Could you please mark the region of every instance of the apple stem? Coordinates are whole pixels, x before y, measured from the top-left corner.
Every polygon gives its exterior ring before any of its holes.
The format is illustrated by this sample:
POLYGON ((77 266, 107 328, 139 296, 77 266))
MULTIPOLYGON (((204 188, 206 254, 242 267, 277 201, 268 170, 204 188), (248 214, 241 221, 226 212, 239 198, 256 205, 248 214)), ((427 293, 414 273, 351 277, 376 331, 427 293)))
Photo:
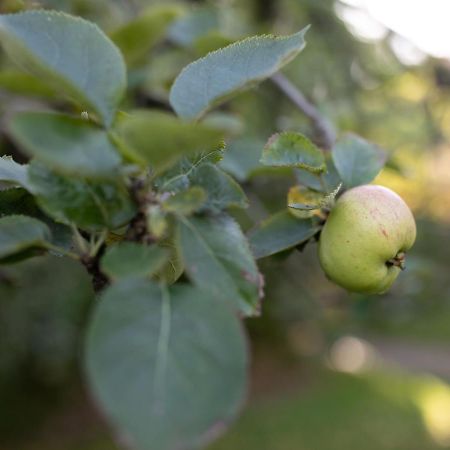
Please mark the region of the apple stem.
POLYGON ((406 256, 404 252, 400 252, 393 258, 390 259, 385 263, 389 266, 394 266, 398 267, 402 270, 405 270, 405 262, 406 256))

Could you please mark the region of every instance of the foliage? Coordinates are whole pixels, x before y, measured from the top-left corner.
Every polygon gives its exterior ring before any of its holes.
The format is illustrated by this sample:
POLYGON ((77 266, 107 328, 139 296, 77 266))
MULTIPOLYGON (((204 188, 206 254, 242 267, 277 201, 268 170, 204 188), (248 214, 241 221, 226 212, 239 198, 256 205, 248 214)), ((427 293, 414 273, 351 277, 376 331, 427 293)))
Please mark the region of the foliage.
MULTIPOLYGON (((16 161, 6 156, 0 160, 0 284, 8 289, 9 272, 27 273, 28 265, 12 263, 47 251, 64 261, 47 300, 56 304, 66 292, 63 285, 75 267, 85 266, 98 297, 86 325, 88 331, 84 349, 87 380, 102 410, 126 441, 141 449, 164 450, 187 449, 201 447, 225 429, 238 412, 246 393, 247 349, 239 318, 260 315, 264 282, 255 259, 303 247, 318 234, 342 185, 346 188, 371 182, 385 164, 385 154, 357 136, 343 136, 328 154, 314 141, 296 129, 275 133, 247 133, 260 115, 250 100, 253 116, 246 115, 241 101, 256 91, 250 91, 294 60, 304 48, 307 28, 287 36, 264 35, 242 39, 239 35, 216 30, 219 22, 215 9, 200 9, 192 13, 170 6, 144 10, 141 15, 110 29, 110 38, 94 23, 62 12, 40 10, 0 16, 0 42, 9 58, 19 66, 0 72, 0 85, 7 88, 13 103, 15 96, 40 98, 39 107, 13 114, 7 122, 8 152, 27 157, 16 161), (288 180, 297 179, 281 209, 259 222, 252 219, 247 236, 241 223, 253 196, 248 183, 262 173, 279 174, 288 180), (216 49, 205 46, 205 36, 214 31, 216 49), (138 105, 133 100, 143 91, 147 101, 138 105), (167 50, 154 48, 166 39, 167 50), (220 114, 210 110, 221 106, 220 114)), ((80 290, 87 291, 84 278, 75 270, 72 280, 80 280, 80 290)), ((25 285, 18 296, 25 296, 30 286, 25 285)))

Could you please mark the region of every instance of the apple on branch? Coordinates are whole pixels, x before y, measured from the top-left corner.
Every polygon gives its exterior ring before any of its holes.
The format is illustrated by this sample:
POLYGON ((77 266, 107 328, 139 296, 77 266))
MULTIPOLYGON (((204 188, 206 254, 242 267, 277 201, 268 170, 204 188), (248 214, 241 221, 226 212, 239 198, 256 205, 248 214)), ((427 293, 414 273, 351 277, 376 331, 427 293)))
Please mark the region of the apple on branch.
POLYGON ((390 288, 405 264, 405 254, 413 246, 416 236, 416 225, 411 211, 402 198, 390 189, 375 185, 363 185, 349 190, 340 197, 331 211, 321 233, 319 244, 319 257, 321 265, 328 278, 349 291, 365 293, 384 293, 390 288))

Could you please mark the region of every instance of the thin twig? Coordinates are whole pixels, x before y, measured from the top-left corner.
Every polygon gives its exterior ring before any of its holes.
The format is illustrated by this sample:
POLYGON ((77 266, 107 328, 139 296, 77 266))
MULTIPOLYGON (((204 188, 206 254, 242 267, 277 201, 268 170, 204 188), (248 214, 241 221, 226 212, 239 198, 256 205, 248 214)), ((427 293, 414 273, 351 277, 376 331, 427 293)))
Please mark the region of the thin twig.
POLYGON ((278 72, 271 77, 272 82, 306 115, 311 122, 320 145, 327 150, 331 149, 334 144, 336 137, 335 132, 327 120, 319 111, 303 94, 292 82, 281 73, 278 72))

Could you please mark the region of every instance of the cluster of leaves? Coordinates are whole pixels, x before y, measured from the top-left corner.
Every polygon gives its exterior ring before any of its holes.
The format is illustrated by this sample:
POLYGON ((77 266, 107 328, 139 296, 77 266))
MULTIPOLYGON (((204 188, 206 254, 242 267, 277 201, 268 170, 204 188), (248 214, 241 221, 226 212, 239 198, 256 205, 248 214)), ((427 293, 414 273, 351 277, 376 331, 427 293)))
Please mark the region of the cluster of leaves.
MULTIPOLYGON (((61 102, 59 110, 27 110, 12 115, 7 125, 9 137, 31 161, 20 165, 7 155, 0 159, 0 275, 8 280, 11 264, 47 252, 64 259, 71 258, 88 268, 100 297, 90 317, 85 348, 86 373, 96 399, 123 436, 135 447, 166 450, 198 447, 218 434, 235 416, 245 396, 248 359, 245 338, 238 318, 259 315, 263 284, 255 260, 305 243, 320 231, 324 210, 330 207, 342 184, 347 188, 371 181, 384 164, 384 154, 363 139, 350 135, 342 137, 327 155, 306 137, 293 131, 272 136, 262 152, 261 165, 294 170, 299 183, 289 191, 288 208, 262 222, 247 237, 229 211, 249 205, 244 191, 231 175, 243 181, 253 166, 242 150, 261 151, 254 141, 234 141, 235 148, 225 146, 233 128, 229 117, 208 112, 215 106, 272 75, 299 54, 304 47, 306 29, 286 37, 261 36, 245 39, 209 53, 184 68, 170 88, 170 104, 176 115, 157 109, 117 111, 127 89, 127 68, 138 64, 181 11, 171 6, 148 11, 107 36, 94 24, 79 18, 56 12, 36 11, 0 16, 0 41, 7 55, 27 72, 17 72, 20 83, 61 102)), ((172 29, 173 39, 183 41, 196 26, 185 20, 172 29)), ((23 289, 13 283, 7 296, 23 289)), ((230 43, 218 37, 217 46, 230 43)))

